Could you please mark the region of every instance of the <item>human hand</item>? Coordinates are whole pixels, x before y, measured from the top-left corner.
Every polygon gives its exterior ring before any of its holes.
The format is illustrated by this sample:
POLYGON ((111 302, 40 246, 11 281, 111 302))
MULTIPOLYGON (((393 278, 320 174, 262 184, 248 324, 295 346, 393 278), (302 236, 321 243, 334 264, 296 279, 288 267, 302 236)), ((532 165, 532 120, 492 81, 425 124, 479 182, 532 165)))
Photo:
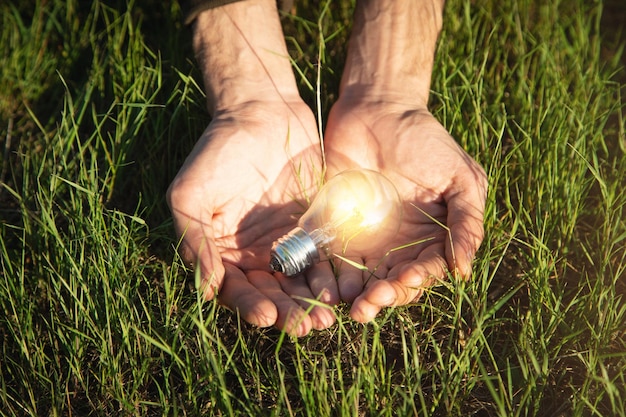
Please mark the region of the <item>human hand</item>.
POLYGON ((328 304, 336 304, 340 298, 329 264, 321 264, 304 275, 290 278, 269 271, 269 255, 272 242, 295 226, 298 215, 306 209, 306 200, 315 193, 321 174, 320 148, 314 118, 309 108, 299 100, 291 101, 251 102, 217 113, 195 146, 168 190, 168 199, 177 233, 182 237, 180 247, 183 258, 196 265, 202 276, 202 290, 207 300, 217 295, 220 302, 231 309, 238 311, 244 320, 262 327, 274 325, 298 336, 306 335, 312 328, 321 329, 330 326, 335 320, 332 310, 318 306, 312 307, 305 300, 319 298, 328 304))
POLYGON ((379 171, 394 183, 403 201, 403 218, 397 237, 386 247, 380 247, 379 256, 357 256, 352 259, 364 265, 370 270, 364 272, 345 263, 341 264, 338 280, 340 294, 344 301, 353 302, 350 313, 353 319, 362 322, 371 321, 383 307, 402 305, 416 301, 427 287, 444 278, 448 270, 458 277, 470 277, 472 260, 483 238, 483 220, 487 183, 484 171, 454 140, 445 129, 423 106, 363 98, 340 98, 330 112, 325 137, 325 145, 329 177, 346 169, 360 167, 379 171))

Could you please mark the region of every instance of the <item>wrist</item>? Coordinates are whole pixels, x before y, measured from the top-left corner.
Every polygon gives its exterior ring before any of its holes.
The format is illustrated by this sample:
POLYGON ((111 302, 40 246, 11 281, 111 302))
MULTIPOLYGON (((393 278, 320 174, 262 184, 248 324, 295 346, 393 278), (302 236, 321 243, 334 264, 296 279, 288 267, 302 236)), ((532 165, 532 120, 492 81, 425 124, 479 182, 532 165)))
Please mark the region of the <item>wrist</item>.
POLYGON ((425 106, 428 100, 431 77, 437 40, 442 24, 443 0, 413 0, 409 1, 377 0, 358 0, 355 12, 353 32, 351 36, 347 58, 340 89, 340 94, 346 96, 359 96, 366 95, 384 101, 401 101, 425 106))
POLYGON ((204 11, 197 16, 193 28, 193 46, 203 77, 209 110, 212 114, 223 109, 239 106, 248 102, 263 101, 292 101, 299 95, 284 39, 275 0, 249 0, 244 2, 239 2, 204 11))

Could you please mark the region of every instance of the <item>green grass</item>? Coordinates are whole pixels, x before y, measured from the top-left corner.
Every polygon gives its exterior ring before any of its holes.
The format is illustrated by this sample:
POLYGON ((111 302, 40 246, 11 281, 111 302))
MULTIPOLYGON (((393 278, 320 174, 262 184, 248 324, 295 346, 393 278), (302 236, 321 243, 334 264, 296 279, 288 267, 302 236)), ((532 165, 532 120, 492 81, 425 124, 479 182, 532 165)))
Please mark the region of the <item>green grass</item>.
MULTIPOLYGON (((626 11, 620 1, 448 1, 432 86, 431 109, 463 146, 487 168, 490 185, 485 224, 487 233, 470 283, 449 283, 430 289, 417 305, 385 310, 373 324, 361 325, 349 320, 345 306, 339 307, 337 325, 296 341, 275 330, 253 328, 213 302, 202 302, 196 290, 196 277, 180 262, 164 197, 167 186, 208 121, 199 75, 177 3, 148 0, 87 2, 52 0, 0 4, 0 131, 3 147, 0 175, 0 415, 333 415, 626 416, 626 143, 623 99, 626 83, 623 22, 626 11)), ((337 93, 352 9, 349 3, 300 1, 300 18, 285 18, 287 38, 304 97, 323 121, 337 93)))

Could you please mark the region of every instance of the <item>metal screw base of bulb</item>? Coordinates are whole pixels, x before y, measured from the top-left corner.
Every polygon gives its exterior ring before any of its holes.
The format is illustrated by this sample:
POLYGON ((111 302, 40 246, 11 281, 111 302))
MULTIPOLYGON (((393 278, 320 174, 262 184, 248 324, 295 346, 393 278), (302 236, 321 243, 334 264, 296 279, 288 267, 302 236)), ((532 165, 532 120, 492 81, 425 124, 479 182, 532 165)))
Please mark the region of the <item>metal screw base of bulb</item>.
POLYGON ((318 262, 320 258, 319 253, 314 241, 308 233, 300 227, 296 227, 286 235, 278 239, 274 244, 271 251, 270 267, 273 271, 282 273, 287 276, 291 277, 296 275, 318 262))

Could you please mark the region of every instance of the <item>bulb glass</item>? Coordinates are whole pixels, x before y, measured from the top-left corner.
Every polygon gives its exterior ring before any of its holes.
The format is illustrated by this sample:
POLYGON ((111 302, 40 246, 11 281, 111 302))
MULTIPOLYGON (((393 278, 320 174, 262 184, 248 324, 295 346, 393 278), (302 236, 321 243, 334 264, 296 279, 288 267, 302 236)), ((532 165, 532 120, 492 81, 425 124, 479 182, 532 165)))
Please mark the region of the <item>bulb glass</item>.
POLYGON ((321 189, 309 208, 300 219, 297 228, 275 242, 272 248, 270 265, 273 270, 289 276, 295 275, 316 263, 337 254, 345 256, 356 254, 362 256, 382 249, 387 242, 397 233, 402 215, 400 198, 393 184, 381 174, 370 170, 356 169, 342 172, 328 181, 321 189))

